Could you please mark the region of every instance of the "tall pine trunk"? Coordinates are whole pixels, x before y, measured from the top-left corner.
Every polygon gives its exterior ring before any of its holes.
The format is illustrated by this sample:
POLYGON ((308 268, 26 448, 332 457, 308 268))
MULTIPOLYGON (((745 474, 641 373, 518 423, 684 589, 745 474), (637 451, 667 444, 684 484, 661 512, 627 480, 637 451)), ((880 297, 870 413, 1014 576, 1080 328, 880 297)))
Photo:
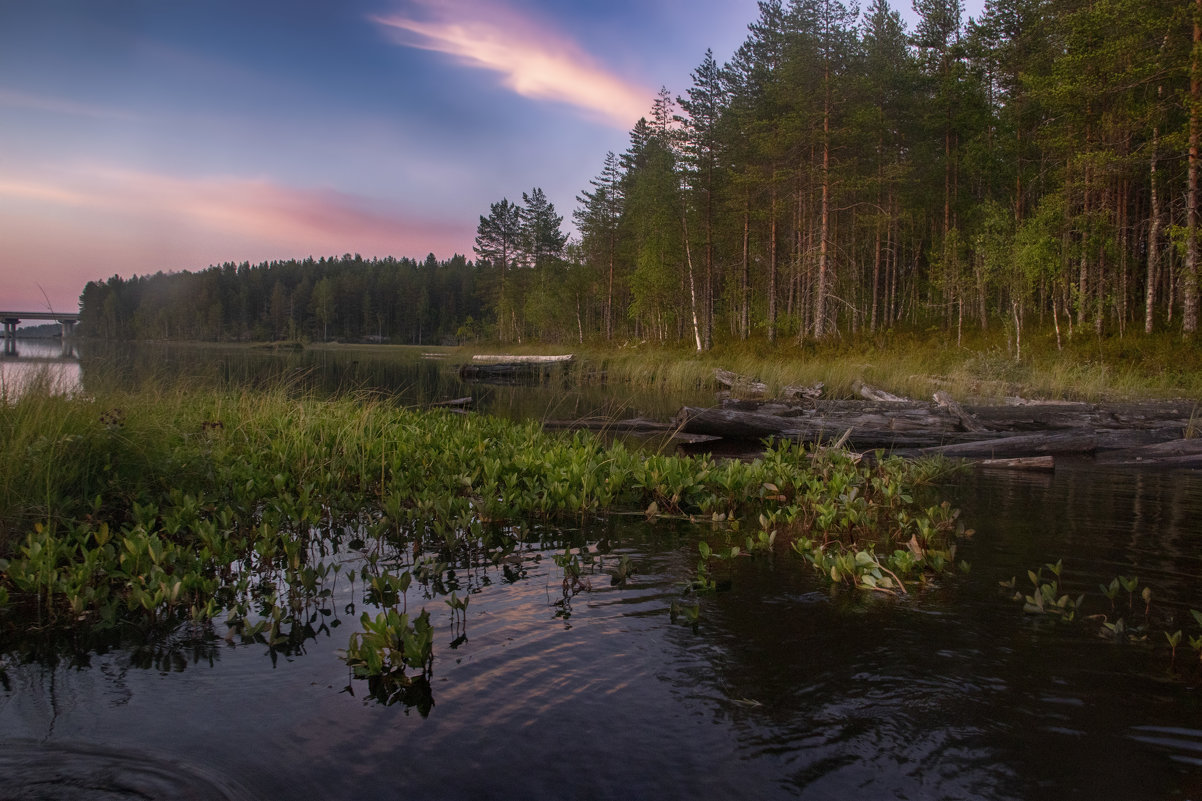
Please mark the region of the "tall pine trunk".
POLYGON ((1158 279, 1160 229, 1161 225, 1160 204, 1157 182, 1157 153, 1159 145, 1159 128, 1154 126, 1152 140, 1149 175, 1151 215, 1148 239, 1147 267, 1144 330, 1149 335, 1154 331, 1154 312, 1156 297, 1156 286, 1158 279))
POLYGON ((1193 28, 1193 48, 1191 58, 1189 130, 1189 139, 1187 207, 1187 244, 1186 261, 1182 284, 1183 306, 1183 333, 1190 334, 1196 333, 1198 322, 1198 278, 1197 274, 1198 252, 1198 212, 1197 208, 1199 141, 1199 98, 1202 81, 1200 59, 1202 47, 1202 0, 1196 0, 1193 28))
POLYGON ((817 279, 815 290, 815 308, 814 331, 816 339, 822 339, 826 333, 826 314, 825 305, 828 281, 828 253, 829 213, 830 108, 829 72, 829 66, 823 79, 827 89, 824 93, 822 179, 817 279))

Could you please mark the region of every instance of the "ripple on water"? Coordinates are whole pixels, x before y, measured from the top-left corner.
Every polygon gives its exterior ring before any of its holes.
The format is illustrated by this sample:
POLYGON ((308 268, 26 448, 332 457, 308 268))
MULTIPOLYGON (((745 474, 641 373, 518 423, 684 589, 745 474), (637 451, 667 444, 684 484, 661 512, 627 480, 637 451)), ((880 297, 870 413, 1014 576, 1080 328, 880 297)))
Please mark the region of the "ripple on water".
POLYGON ((1135 726, 1129 736, 1132 740, 1164 749, 1173 761, 1202 767, 1202 730, 1177 727, 1151 726, 1135 726))
POLYGON ((56 801, 61 798, 76 801, 101 801, 123 799, 198 801, 249 801, 252 797, 234 781, 198 766, 142 751, 114 750, 91 744, 61 743, 46 744, 29 741, 3 741, 0 745, 0 797, 8 801, 56 801))

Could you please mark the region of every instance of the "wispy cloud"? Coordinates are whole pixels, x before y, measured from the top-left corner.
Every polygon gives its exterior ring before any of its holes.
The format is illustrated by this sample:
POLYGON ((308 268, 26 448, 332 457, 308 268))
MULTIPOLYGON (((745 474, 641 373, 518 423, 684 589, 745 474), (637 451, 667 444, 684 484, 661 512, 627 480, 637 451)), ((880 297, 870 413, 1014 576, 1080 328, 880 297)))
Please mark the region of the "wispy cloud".
POLYGON ((9 107, 82 117, 133 121, 137 119, 137 115, 122 110, 85 103, 66 98, 30 94, 7 89, 0 87, 0 107, 9 107))
POLYGON ((213 263, 360 252, 369 257, 387 255, 421 257, 432 250, 444 258, 470 248, 472 229, 461 221, 431 219, 390 202, 320 188, 290 187, 265 179, 234 176, 187 178, 93 165, 37 174, 0 177, 0 261, 58 269, 70 264, 88 273, 78 276, 78 284, 113 273, 127 274, 177 269, 199 269, 213 263))
POLYGON ((609 72, 572 39, 548 24, 522 15, 490 0, 418 0, 422 18, 409 14, 371 17, 373 21, 391 31, 401 45, 449 54, 469 66, 501 74, 503 85, 520 95, 534 99, 555 101, 575 106, 625 131, 648 109, 653 92, 609 72))

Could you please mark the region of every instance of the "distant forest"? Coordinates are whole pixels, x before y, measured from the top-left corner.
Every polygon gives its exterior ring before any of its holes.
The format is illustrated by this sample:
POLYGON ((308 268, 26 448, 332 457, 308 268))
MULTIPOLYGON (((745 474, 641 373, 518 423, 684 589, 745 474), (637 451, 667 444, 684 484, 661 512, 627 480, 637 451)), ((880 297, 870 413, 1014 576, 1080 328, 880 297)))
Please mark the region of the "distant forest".
POLYGON ((89 284, 83 295, 83 323, 94 336, 167 338, 370 338, 414 343, 482 336, 507 341, 653 340, 690 342, 699 349, 738 339, 819 339, 905 326, 947 330, 1003 328, 1016 344, 1031 325, 1065 335, 1198 330, 1198 161, 1202 99, 1202 0, 989 0, 980 20, 964 20, 960 0, 913 0, 919 23, 909 32, 885 0, 875 0, 858 16, 837 0, 764 0, 743 44, 725 65, 706 52, 682 96, 663 90, 629 135, 628 149, 599 158, 600 172, 575 200, 576 240, 564 238, 554 207, 540 190, 494 203, 480 220, 473 262, 458 256, 448 262, 342 259, 215 267, 205 271, 89 284))
POLYGON ((477 322, 488 312, 480 292, 482 273, 462 255, 440 262, 431 254, 422 263, 408 258, 363 259, 359 254, 340 257, 269 262, 256 265, 227 263, 198 272, 160 273, 126 279, 115 276, 103 282, 88 282, 81 297, 81 326, 85 335, 111 339, 197 340, 298 340, 384 341, 425 344, 473 338, 482 332, 477 322))

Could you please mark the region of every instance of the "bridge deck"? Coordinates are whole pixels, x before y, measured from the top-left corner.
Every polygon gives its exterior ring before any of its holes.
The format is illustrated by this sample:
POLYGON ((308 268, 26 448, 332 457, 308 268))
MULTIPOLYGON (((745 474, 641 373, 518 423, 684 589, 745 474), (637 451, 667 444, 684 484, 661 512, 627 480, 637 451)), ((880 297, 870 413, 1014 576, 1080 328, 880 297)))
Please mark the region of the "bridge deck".
POLYGON ((71 320, 78 321, 80 317, 78 312, 73 313, 46 311, 0 311, 0 319, 35 320, 51 320, 58 321, 71 320))

